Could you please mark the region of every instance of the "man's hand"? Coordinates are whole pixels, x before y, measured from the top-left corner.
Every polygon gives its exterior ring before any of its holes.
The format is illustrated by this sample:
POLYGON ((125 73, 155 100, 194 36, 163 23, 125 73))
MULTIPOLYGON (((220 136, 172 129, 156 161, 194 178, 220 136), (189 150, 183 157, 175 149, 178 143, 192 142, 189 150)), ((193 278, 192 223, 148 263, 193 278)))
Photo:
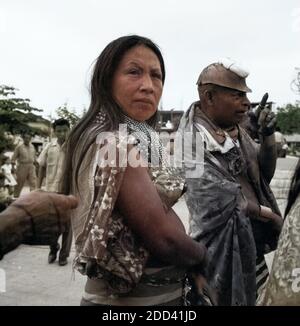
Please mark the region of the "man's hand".
POLYGON ((19 198, 10 205, 24 211, 24 216, 29 217, 32 228, 30 235, 25 237, 24 243, 45 245, 51 243, 55 237, 56 237, 64 231, 66 226, 70 221, 70 210, 76 208, 78 204, 78 200, 73 196, 67 196, 49 192, 38 191, 34 191, 19 198))
POLYGON ((255 113, 255 115, 257 119, 257 123, 259 128, 258 132, 263 136, 268 136, 272 135, 275 131, 276 123, 276 118, 275 114, 271 110, 271 108, 266 107, 266 105, 268 97, 268 93, 265 93, 255 113))
POLYGON ((217 305, 217 295, 215 291, 209 286, 206 279, 203 275, 199 274, 191 273, 189 279, 192 287, 191 290, 191 295, 190 299, 192 300, 191 304, 193 305, 206 306, 217 305))
POLYGON ((273 212, 270 208, 262 205, 259 207, 261 208, 260 212, 260 216, 259 220, 263 221, 264 222, 271 222, 275 229, 279 232, 281 231, 283 223, 283 221, 282 217, 273 212))

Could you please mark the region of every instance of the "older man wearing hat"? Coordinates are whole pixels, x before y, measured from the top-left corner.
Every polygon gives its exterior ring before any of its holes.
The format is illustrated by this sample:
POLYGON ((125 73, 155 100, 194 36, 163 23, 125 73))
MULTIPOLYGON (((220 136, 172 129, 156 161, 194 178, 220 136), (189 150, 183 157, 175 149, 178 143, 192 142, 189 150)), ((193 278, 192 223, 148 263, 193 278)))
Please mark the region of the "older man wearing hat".
MULTIPOLYGON (((246 94, 251 91, 246 83, 247 71, 229 59, 211 64, 202 71, 197 82, 200 101, 193 103, 182 119, 180 125, 181 132, 193 131, 194 136, 200 132, 204 146, 204 167, 202 175, 197 176, 186 173, 187 190, 186 199, 190 214, 190 231, 192 236, 207 245, 209 256, 207 280, 210 287, 216 291, 218 305, 255 305, 257 296, 268 275, 264 254, 275 249, 282 223, 279 210, 269 185, 275 169, 276 159, 276 149, 274 140, 275 118, 270 109, 264 107, 267 99, 265 95, 256 114, 260 137, 260 145, 256 144, 240 125, 251 106, 246 94)), ((186 169, 191 169, 190 163, 186 169)))

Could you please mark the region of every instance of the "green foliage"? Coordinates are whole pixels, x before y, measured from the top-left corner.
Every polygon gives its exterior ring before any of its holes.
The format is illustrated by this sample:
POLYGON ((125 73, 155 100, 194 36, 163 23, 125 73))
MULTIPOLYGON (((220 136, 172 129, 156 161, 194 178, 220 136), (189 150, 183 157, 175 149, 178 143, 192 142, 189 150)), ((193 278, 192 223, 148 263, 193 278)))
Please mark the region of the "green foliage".
POLYGON ((19 98, 15 97, 17 89, 16 88, 4 85, 0 85, 0 110, 9 112, 17 110, 24 112, 41 111, 43 110, 35 108, 30 105, 30 100, 28 99, 19 98))
POLYGON ((5 130, 1 123, 0 128, 0 154, 8 150, 13 150, 13 148, 14 148, 12 139, 10 138, 8 134, 5 130))
POLYGON ((34 111, 42 111, 42 110, 32 107, 29 99, 24 99, 16 97, 15 96, 17 90, 16 88, 4 85, 0 85, 0 115, 1 125, 4 131, 7 131, 13 134, 18 134, 24 131, 31 132, 29 131, 35 132, 26 124, 31 121, 32 115, 31 113, 34 111))
POLYGON ((299 104, 291 105, 293 104, 287 104, 286 106, 282 108, 278 108, 277 117, 277 124, 279 128, 280 128, 282 133, 287 134, 300 133, 300 108, 299 104))
POLYGON ((31 106, 30 104, 30 100, 16 97, 17 89, 6 85, 0 85, 0 119, 1 123, 0 134, 0 151, 5 150, 12 149, 13 146, 11 137, 8 135, 16 135, 21 133, 25 131, 32 134, 38 133, 36 134, 44 135, 45 133, 35 128, 30 127, 27 123, 37 120, 38 116, 37 116, 32 112, 38 112, 43 111, 31 106))
POLYGON ((59 118, 63 118, 67 120, 68 120, 72 128, 76 123, 77 123, 79 119, 80 119, 78 115, 76 114, 74 109, 70 110, 67 105, 67 103, 64 103, 63 105, 56 109, 56 113, 59 118))

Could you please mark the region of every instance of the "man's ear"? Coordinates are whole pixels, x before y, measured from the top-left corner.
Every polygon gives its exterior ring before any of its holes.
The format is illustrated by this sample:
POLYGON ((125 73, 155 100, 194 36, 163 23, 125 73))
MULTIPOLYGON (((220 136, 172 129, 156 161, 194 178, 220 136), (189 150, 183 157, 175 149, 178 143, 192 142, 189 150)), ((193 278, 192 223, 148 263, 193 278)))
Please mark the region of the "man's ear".
POLYGON ((205 100, 208 105, 212 105, 213 103, 213 96, 214 96, 213 92, 209 90, 205 90, 203 95, 204 95, 205 100))

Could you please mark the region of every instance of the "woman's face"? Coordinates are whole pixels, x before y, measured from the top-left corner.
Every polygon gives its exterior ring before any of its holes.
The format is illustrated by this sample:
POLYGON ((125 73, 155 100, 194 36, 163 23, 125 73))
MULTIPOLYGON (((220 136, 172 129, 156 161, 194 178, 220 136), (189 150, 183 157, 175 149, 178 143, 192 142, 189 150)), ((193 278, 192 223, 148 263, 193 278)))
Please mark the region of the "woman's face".
POLYGON ((146 121, 154 115, 157 109, 162 93, 163 88, 161 66, 158 58, 154 52, 141 44, 132 48, 125 53, 118 66, 114 74, 112 82, 112 94, 114 99, 120 106, 124 113, 124 114, 137 121, 146 121))

